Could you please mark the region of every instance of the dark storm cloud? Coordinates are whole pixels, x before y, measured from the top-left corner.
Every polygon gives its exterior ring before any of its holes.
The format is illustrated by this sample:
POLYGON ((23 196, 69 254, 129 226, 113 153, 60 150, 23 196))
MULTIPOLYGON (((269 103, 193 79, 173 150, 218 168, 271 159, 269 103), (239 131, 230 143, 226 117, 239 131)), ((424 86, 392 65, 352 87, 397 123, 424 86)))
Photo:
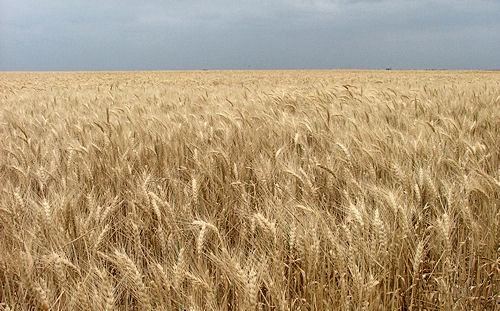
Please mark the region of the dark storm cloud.
POLYGON ((288 1, 150 1, 56 1, 0 0, 0 70, 111 70, 162 69, 301 68, 476 68, 480 69, 499 68, 500 32, 500 3, 496 1, 413 1, 409 0, 393 1, 386 0, 288 1))

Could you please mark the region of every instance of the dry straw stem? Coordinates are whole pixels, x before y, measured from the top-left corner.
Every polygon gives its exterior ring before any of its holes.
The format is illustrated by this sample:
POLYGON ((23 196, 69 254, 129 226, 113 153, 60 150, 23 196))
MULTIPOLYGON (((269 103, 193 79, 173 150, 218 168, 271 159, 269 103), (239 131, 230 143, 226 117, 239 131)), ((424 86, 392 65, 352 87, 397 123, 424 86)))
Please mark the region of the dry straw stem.
POLYGON ((120 309, 195 310, 343 310, 356 309, 379 310, 420 309, 494 310, 498 301, 498 255, 500 224, 500 72, 386 71, 323 71, 256 71, 0 73, 0 284, 0 302, 14 310, 120 309))

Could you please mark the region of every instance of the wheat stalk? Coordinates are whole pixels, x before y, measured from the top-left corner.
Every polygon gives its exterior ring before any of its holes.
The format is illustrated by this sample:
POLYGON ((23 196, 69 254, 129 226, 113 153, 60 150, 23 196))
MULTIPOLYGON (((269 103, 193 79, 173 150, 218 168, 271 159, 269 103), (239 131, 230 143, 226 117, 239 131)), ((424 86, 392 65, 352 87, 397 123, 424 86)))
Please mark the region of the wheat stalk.
POLYGON ((115 264, 117 268, 122 274, 124 278, 128 285, 132 287, 134 296, 136 297, 139 303, 144 310, 149 310, 151 307, 149 296, 145 285, 142 279, 142 275, 135 264, 132 260, 126 253, 115 250, 114 257, 115 264))

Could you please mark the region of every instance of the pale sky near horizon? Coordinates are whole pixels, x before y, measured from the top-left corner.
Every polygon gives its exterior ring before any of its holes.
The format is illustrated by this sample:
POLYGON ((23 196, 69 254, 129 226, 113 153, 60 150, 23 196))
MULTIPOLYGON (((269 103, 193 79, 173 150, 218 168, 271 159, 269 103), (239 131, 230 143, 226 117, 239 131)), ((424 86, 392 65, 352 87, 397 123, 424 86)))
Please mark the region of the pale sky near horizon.
POLYGON ((0 71, 21 70, 142 70, 195 69, 305 69, 326 68, 383 69, 389 67, 396 69, 500 69, 500 1, 477 0, 463 1, 440 0, 434 1, 393 0, 241 1, 214 0, 210 1, 186 1, 78 0, 0 0, 0 71))

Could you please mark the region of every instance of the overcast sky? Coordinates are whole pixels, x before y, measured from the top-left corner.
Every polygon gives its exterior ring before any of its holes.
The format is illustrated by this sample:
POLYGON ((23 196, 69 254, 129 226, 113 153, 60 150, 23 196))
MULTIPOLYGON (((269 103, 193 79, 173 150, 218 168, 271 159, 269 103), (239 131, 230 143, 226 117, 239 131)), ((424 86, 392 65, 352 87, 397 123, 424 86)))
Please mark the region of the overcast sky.
POLYGON ((379 69, 389 67, 396 69, 500 69, 500 1, 475 0, 465 1, 440 0, 436 1, 389 0, 259 1, 192 1, 72 0, 0 0, 0 70, 127 70, 200 69, 254 69, 355 68, 379 69))

